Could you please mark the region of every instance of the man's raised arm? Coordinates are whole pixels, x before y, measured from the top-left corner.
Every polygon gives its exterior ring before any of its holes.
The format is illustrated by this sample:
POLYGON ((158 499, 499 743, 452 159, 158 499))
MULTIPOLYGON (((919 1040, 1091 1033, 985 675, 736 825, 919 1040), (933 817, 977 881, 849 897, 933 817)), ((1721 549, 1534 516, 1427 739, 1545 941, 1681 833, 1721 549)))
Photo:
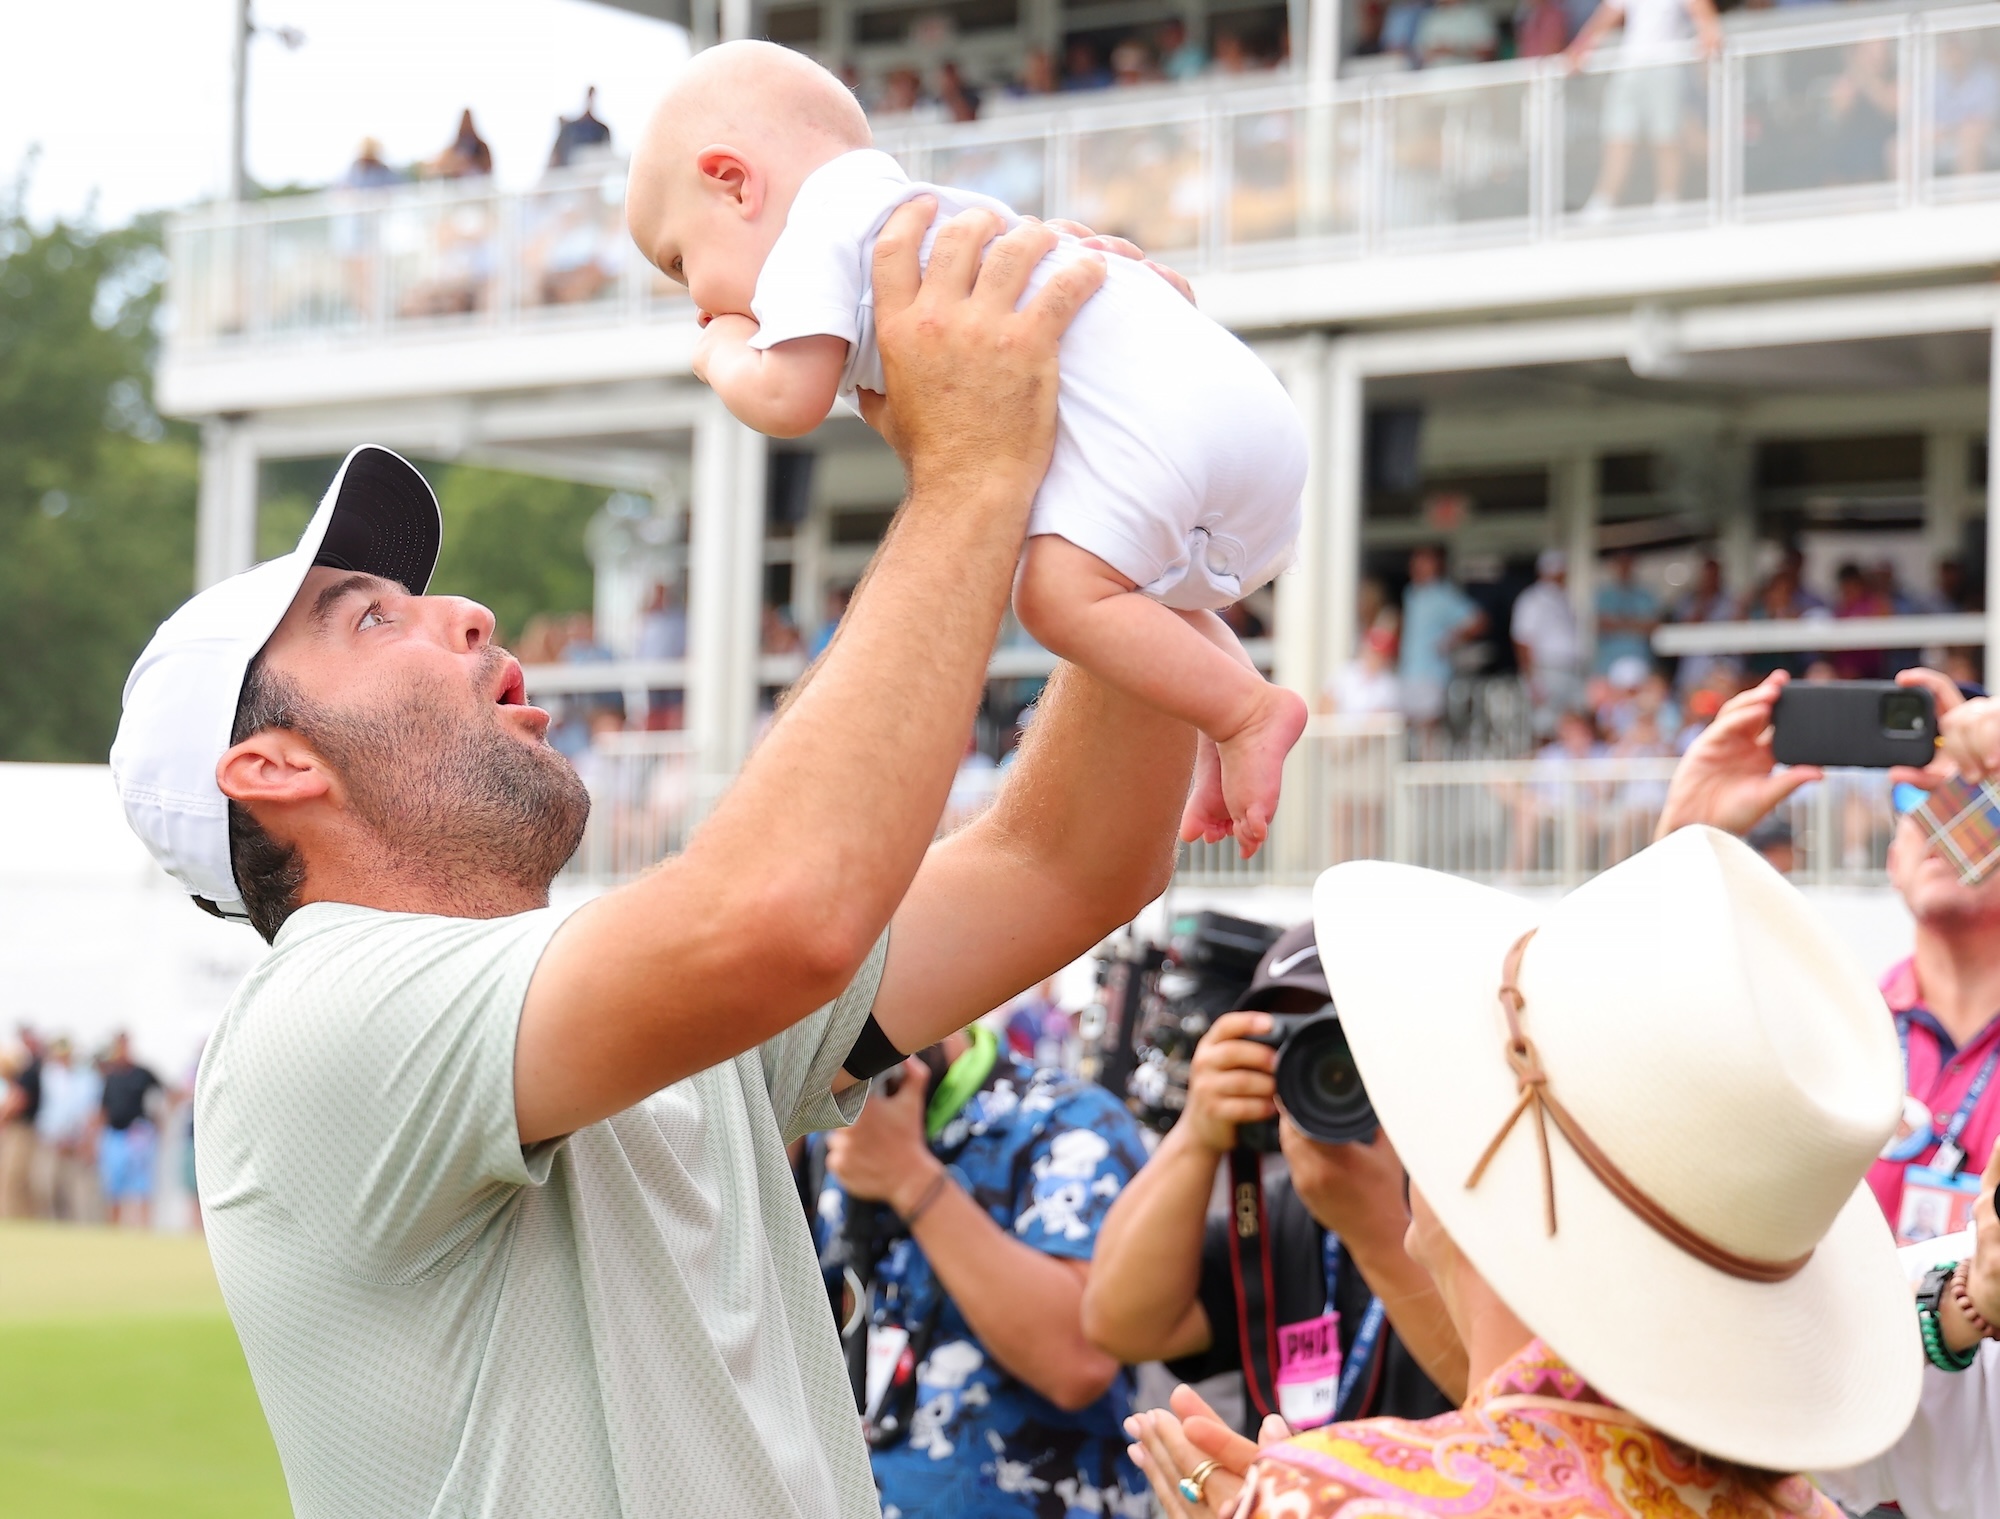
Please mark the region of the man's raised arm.
POLYGON ((1104 278, 1099 261, 1069 264, 1017 313, 1030 271, 1055 242, 1054 232, 1030 223, 991 242, 999 219, 970 212, 942 228, 921 281, 916 249, 935 207, 921 200, 898 210, 878 240, 875 276, 879 344, 894 406, 887 433, 907 463, 909 492, 834 645, 681 857, 577 912, 552 938, 527 993, 516 1049, 516 1118, 523 1143, 559 1135, 619 1111, 676 1080, 757 1046, 837 995, 848 984, 908 890, 929 846, 976 710, 1025 533, 1027 514, 1053 449, 1057 345, 1071 318, 1104 278))

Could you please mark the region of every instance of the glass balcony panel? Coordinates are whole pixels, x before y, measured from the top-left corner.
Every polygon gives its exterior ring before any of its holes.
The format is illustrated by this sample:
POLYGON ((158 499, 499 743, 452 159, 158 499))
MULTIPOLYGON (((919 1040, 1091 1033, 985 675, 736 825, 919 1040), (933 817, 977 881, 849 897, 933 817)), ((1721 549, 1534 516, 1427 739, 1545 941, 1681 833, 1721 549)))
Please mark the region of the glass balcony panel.
POLYGON ((1078 133, 1075 142, 1075 170, 1066 214, 1103 234, 1127 237, 1155 256, 1199 248, 1210 194, 1200 122, 1170 122, 1143 126, 1107 128, 1078 133))
POLYGON ((1401 96, 1390 101, 1386 220, 1390 230, 1402 232, 1528 219, 1531 208, 1529 87, 1525 82, 1401 96))
POLYGON ((394 208, 384 215, 383 240, 388 269, 390 312, 396 320, 409 320, 484 312, 493 308, 499 257, 498 201, 489 198, 443 200, 394 208))
POLYGON ((235 226, 191 228, 175 240, 172 284, 174 344, 195 348, 240 336, 246 329, 244 298, 248 289, 247 231, 235 226))
POLYGON ((372 216, 343 212, 324 216, 273 220, 265 230, 264 318, 267 329, 275 334, 339 330, 359 325, 369 307, 374 269, 372 216))
POLYGON ((1639 216, 1671 216, 1676 209, 1698 207, 1709 198, 1708 68, 1700 62, 1638 65, 1573 75, 1563 82, 1563 211, 1588 223, 1615 220, 1622 211, 1639 216))
POLYGON ((2000 171, 2000 27, 1937 32, 1927 39, 1931 52, 1931 120, 1929 125, 1931 170, 1943 187, 1958 188, 1979 175, 2000 171))
POLYGON ((971 190, 998 199, 1023 215, 1044 216, 1046 167, 1045 139, 1038 138, 994 143, 978 143, 933 147, 927 177, 931 182, 971 190))
POLYGON ((1887 187, 1896 179, 1898 108, 1903 81, 1895 39, 1885 37, 1776 53, 1753 54, 1743 59, 1743 191, 1747 197, 1855 187, 1887 187))
POLYGON ((1234 246, 1351 235, 1359 232, 1363 117, 1358 103, 1251 112, 1234 117, 1227 124, 1225 141, 1230 161, 1225 211, 1227 242, 1234 246))
POLYGON ((535 191, 521 197, 519 207, 520 303, 523 308, 575 307, 617 299, 620 267, 630 243, 624 221, 621 179, 607 176, 603 181, 535 191))

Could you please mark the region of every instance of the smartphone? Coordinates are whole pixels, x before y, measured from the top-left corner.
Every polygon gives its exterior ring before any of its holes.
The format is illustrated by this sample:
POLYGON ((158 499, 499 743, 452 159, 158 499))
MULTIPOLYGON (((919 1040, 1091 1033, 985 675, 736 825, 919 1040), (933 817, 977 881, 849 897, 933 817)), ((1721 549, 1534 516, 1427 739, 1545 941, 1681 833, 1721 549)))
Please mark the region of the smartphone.
POLYGON ((1789 683, 1778 696, 1773 715, 1773 753, 1778 762, 1790 765, 1875 768, 1903 765, 1921 768, 1935 757, 1938 727, 1934 698, 1928 690, 1884 681, 1789 683))
POLYGON ((2000 865, 2000 793, 1991 781, 1974 784, 1954 775, 1932 788, 1921 804, 1908 811, 1929 838, 1932 850, 1949 862, 1967 885, 1978 885, 2000 865))

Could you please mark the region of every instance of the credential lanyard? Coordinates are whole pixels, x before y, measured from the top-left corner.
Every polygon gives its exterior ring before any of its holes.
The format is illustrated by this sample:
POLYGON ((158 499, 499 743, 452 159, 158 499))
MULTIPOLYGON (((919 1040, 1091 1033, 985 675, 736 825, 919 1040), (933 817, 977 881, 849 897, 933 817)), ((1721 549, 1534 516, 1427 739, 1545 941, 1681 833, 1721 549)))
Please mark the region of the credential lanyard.
MULTIPOLYGON (((1380 1297, 1373 1294, 1344 1360, 1333 1408, 1333 1421, 1360 1416, 1350 1405, 1352 1395, 1372 1363, 1386 1318, 1386 1311, 1380 1297)), ((1328 1230, 1324 1235, 1323 1256, 1326 1290, 1326 1312, 1336 1311, 1336 1285, 1343 1262, 1344 1252, 1337 1236, 1328 1230)))
MULTIPOLYGON (((1933 1169, 1955 1174, 1961 1169, 1967 1156, 1960 1140, 2000 1063, 2000 1042, 1995 1042, 1944 1131, 1930 1164, 1933 1169)), ((1908 1087, 1910 1020, 1907 1014, 1899 1013, 1895 1019, 1905 1072, 1905 1086, 1908 1087)))

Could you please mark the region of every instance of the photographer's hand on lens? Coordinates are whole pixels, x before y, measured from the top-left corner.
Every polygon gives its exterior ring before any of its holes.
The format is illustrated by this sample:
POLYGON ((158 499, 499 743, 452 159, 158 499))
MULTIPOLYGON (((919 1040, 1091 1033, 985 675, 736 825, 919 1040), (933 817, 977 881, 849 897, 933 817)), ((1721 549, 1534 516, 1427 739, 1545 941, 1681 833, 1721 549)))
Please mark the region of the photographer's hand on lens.
POLYGON ((943 1168, 925 1141, 925 1120, 928 1103, 928 1072, 921 1062, 911 1057, 902 1064, 902 1084, 893 1094, 879 1081, 855 1123, 827 1135, 826 1167, 852 1198, 886 1203, 901 1216, 907 1217, 943 1168))
POLYGON ((1655 833, 1656 840, 1689 824, 1706 824, 1741 836, 1799 788, 1824 775, 1816 766, 1796 766, 1776 773, 1772 744, 1772 710, 1790 676, 1779 670, 1724 704, 1714 721, 1697 737, 1675 769, 1655 833))
POLYGON ((1279 1125, 1280 1146, 1288 1164, 1293 1188, 1316 1220, 1355 1253, 1366 1253, 1371 1245, 1400 1250, 1409 1219, 1404 1200, 1404 1169, 1386 1133, 1379 1131, 1372 1143, 1323 1143, 1310 1139, 1286 1117, 1279 1125))
POLYGON ((1275 1072, 1279 1054, 1275 1048, 1253 1042, 1251 1036, 1267 1033, 1273 1025, 1269 1013, 1237 1011, 1218 1017, 1199 1043, 1191 1060, 1186 1108, 1181 1121, 1204 1148, 1220 1156, 1236 1147, 1238 1126, 1268 1120, 1277 1113, 1275 1072))

